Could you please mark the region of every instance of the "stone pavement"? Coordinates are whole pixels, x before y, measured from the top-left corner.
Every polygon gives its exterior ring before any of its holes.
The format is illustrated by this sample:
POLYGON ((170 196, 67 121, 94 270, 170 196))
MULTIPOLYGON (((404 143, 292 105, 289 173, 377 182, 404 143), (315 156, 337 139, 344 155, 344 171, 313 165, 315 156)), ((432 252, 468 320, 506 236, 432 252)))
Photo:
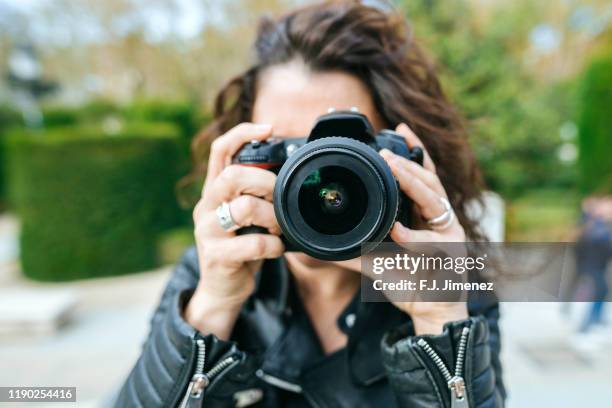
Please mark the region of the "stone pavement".
MULTIPOLYGON (((78 407, 97 407, 122 382, 137 358, 143 338, 148 330, 148 319, 170 273, 171 267, 133 275, 61 284, 44 284, 31 282, 21 277, 17 263, 7 257, 0 259, 0 290, 65 290, 75 296, 77 303, 70 318, 59 329, 49 332, 0 334, 0 386, 36 385, 77 386, 78 407)), ((600 343, 597 350, 585 351, 573 332, 586 305, 574 305, 570 318, 561 316, 559 304, 551 303, 507 303, 502 305, 503 359, 505 381, 510 394, 508 407, 609 407, 612 400, 612 353, 608 352, 612 344, 600 343)), ((14 253, 13 231, 0 217, 0 252, 14 253)), ((6 404, 14 408, 22 404, 6 404)), ((53 405, 35 404, 40 407, 53 405)))
MULTIPOLYGON (((609 351, 612 347, 612 332, 603 333, 595 338, 586 339, 575 334, 575 330, 585 312, 587 304, 573 303, 570 316, 561 315, 560 303, 505 303, 501 305, 502 357, 504 376, 509 395, 508 406, 520 408, 525 407, 604 407, 612 405, 612 355, 609 351)), ((612 304, 608 304, 608 311, 612 304)))
MULTIPOLYGON (((70 320, 53 333, 0 335, 0 386, 34 385, 65 386, 77 386, 78 406, 91 407, 99 406, 106 396, 120 384, 131 368, 139 354, 140 347, 148 329, 148 319, 169 275, 170 269, 166 269, 111 279, 100 279, 63 285, 77 296, 78 302, 70 320)), ((53 290, 59 285, 48 285, 34 284, 20 280, 13 283, 13 287, 33 287, 37 289, 48 286, 53 290)))

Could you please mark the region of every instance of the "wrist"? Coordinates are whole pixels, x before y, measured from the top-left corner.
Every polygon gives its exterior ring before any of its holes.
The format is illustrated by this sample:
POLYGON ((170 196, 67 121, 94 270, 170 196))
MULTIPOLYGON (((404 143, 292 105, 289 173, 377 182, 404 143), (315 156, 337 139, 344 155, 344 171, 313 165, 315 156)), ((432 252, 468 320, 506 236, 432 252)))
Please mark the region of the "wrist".
POLYGON ((416 335, 437 335, 442 333, 444 325, 447 323, 455 321, 463 320, 469 317, 466 305, 464 304, 461 306, 454 307, 431 316, 412 316, 413 325, 416 335))
POLYGON ((235 322, 240 312, 243 301, 237 299, 221 298, 209 294, 200 288, 197 288, 183 311, 183 316, 186 322, 203 334, 213 334, 223 340, 228 340, 230 336, 235 322))

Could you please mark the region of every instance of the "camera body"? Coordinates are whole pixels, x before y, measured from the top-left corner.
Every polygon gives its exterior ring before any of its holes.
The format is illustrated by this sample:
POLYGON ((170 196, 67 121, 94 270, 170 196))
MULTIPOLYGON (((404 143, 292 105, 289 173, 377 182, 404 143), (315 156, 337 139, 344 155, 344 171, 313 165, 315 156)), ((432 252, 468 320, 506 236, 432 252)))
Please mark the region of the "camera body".
MULTIPOLYGON (((391 130, 383 130, 376 134, 366 116, 356 111, 336 111, 319 117, 308 136, 303 138, 271 139, 262 142, 253 141, 244 145, 233 159, 234 164, 256 167, 272 171, 278 175, 273 197, 275 213, 288 250, 303 252, 323 260, 342 260, 351 259, 371 250, 387 237, 390 230, 396 220, 409 224, 411 216, 411 202, 399 189, 398 184, 385 161, 378 153, 381 149, 387 149, 398 155, 422 165, 424 152, 420 147, 409 148, 404 137, 391 130)), ((238 233, 263 232, 260 227, 246 227, 238 233)))
POLYGON ((288 158, 300 148, 306 144, 315 140, 328 137, 344 137, 359 141, 369 146, 377 152, 385 148, 396 154, 423 165, 423 151, 418 147, 409 149, 404 137, 391 130, 385 129, 375 135, 369 120, 361 113, 350 111, 340 111, 327 114, 318 118, 309 136, 301 138, 296 138, 262 141, 253 141, 244 145, 234 158, 234 164, 256 167, 272 171, 277 174, 288 158))

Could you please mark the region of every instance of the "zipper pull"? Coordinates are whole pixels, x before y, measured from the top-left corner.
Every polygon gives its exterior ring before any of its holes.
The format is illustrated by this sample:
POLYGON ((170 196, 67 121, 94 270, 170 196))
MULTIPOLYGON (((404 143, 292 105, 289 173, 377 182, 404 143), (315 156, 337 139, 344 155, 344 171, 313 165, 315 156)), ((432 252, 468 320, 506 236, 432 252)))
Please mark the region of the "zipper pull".
POLYGON ((180 408, 197 407, 201 407, 202 405, 203 390, 209 383, 208 378, 203 374, 195 374, 190 382, 186 393, 180 408))
POLYGON ((209 384, 209 380, 203 372, 205 360, 206 348, 205 343, 203 339, 197 339, 196 342, 197 349, 196 360, 196 366, 195 371, 189 384, 187 390, 179 408, 197 407, 201 407, 204 388, 209 384))
POLYGON ((451 390, 451 408, 469 408, 469 404, 466 392, 465 383, 463 378, 459 376, 454 376, 448 382, 449 389, 451 390))
POLYGON ((466 387, 462 372, 465 364, 467 342, 470 330, 469 326, 465 326, 462 330, 457 355, 457 359, 454 376, 448 381, 448 385, 451 391, 451 408, 469 408, 468 398, 466 392, 466 387))
POLYGON ((462 329, 462 331, 457 353, 457 359, 454 376, 452 376, 450 371, 438 354, 429 344, 425 339, 421 338, 416 343, 434 363, 446 381, 451 392, 451 408, 469 408, 469 404, 466 392, 466 388, 465 381, 462 375, 463 368, 465 364, 467 342, 470 331, 469 325, 462 329))

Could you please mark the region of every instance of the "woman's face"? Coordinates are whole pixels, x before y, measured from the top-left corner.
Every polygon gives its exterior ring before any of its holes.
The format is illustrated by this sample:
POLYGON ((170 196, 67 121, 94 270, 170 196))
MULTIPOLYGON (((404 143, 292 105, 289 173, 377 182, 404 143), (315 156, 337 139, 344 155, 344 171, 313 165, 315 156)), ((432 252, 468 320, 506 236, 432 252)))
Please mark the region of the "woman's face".
POLYGON ((368 90, 361 80, 349 74, 339 71, 315 72, 310 71, 299 59, 269 68, 260 75, 253 113, 252 122, 272 124, 274 135, 285 137, 303 137, 308 135, 317 117, 327 113, 329 108, 334 108, 338 110, 348 110, 353 107, 358 108, 360 112, 366 115, 376 130, 380 130, 384 127, 379 114, 375 109, 373 100, 368 90))
MULTIPOLYGON (((379 113, 375 109, 373 99, 364 83, 354 76, 340 71, 312 72, 298 59, 292 62, 267 68, 259 77, 257 93, 253 111, 252 122, 270 124, 273 128, 273 135, 281 137, 303 137, 308 135, 316 119, 333 107, 337 110, 348 110, 354 106, 370 120, 376 131, 385 127, 379 113)), ((302 262, 313 266, 321 262, 304 254, 293 254, 302 262)), ((351 269, 359 269, 359 259, 338 263, 351 269)))

